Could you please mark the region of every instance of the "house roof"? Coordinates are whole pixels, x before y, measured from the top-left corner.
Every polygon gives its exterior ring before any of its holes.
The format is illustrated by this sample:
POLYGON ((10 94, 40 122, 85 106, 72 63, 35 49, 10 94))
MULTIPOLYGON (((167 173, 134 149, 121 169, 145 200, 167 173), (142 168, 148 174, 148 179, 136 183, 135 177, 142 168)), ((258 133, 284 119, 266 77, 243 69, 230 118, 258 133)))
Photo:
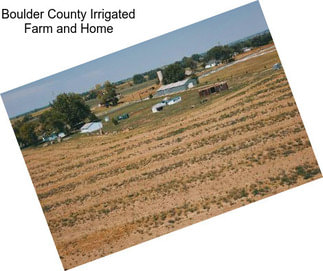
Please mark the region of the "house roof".
POLYGON ((190 81, 190 78, 189 78, 179 81, 169 84, 161 86, 157 91, 159 91, 167 89, 181 86, 186 84, 189 79, 190 81))
POLYGON ((81 128, 81 130, 86 130, 90 128, 92 126, 96 126, 97 125, 102 126, 102 123, 100 122, 92 122, 84 124, 81 128))

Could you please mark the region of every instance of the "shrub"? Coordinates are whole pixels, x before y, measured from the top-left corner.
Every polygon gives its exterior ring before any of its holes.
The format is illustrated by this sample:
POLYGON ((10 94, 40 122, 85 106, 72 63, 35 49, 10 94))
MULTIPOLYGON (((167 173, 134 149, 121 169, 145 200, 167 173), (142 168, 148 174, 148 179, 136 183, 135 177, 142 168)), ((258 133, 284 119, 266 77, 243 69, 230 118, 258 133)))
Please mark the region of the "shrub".
POLYGON ((117 119, 116 118, 112 118, 112 122, 114 125, 118 125, 119 123, 117 119))

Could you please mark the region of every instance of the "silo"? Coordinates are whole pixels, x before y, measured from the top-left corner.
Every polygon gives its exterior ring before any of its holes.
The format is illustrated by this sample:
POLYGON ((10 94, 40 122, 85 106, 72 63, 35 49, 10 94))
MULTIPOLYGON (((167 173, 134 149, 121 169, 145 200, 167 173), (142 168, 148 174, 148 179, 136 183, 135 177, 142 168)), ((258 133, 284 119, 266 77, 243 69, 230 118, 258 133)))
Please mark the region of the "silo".
POLYGON ((162 72, 160 69, 158 72, 157 70, 157 75, 160 82, 162 84, 163 77, 162 72))

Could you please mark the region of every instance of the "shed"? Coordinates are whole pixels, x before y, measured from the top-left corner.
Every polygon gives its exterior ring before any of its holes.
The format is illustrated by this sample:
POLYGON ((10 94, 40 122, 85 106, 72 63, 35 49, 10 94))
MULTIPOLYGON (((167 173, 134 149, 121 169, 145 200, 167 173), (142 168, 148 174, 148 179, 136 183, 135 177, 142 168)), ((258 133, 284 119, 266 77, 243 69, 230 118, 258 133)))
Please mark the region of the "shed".
POLYGON ((161 86, 157 91, 157 92, 155 95, 155 97, 172 94, 177 92, 184 91, 195 86, 197 83, 196 79, 188 78, 177 82, 166 85, 161 86))
POLYGON ((57 139, 58 138, 56 133, 51 134, 50 136, 44 137, 43 136, 43 140, 42 138, 43 142, 51 142, 57 139))
POLYGON ((223 91, 228 89, 228 85, 227 82, 218 82, 220 83, 210 84, 206 86, 200 87, 202 88, 197 89, 200 97, 204 97, 214 93, 219 93, 217 92, 223 91))
POLYGON ((60 138, 63 138, 67 135, 63 132, 60 132, 60 134, 59 132, 57 136, 60 138))
POLYGON ((81 127, 80 132, 83 133, 91 133, 99 130, 103 128, 102 122, 89 122, 91 123, 87 123, 81 127))

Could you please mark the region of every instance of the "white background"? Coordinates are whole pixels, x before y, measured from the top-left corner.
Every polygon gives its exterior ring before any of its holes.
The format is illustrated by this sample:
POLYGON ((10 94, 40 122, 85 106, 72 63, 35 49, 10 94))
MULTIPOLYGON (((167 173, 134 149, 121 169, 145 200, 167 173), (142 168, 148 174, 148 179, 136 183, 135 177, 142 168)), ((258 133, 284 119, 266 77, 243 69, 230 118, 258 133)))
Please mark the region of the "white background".
MULTIPOLYGON (((321 179, 249 205, 175 232, 75 268, 74 270, 256 270, 323 270, 323 219, 322 215, 323 203, 323 183, 321 179)), ((0 91, 3 92, 85 62, 215 15, 250 2, 242 0, 225 0, 176 1, 172 0, 152 1, 57 1, 53 2, 40 0, 24 1, 1 0, 0 8, 21 9, 25 8, 44 9, 48 8, 77 9, 99 8, 112 9, 136 9, 137 20, 114 23, 115 32, 111 35, 27 35, 23 33, 23 23, 19 21, 6 22, 0 19, 0 91)), ((63 270, 57 252, 9 121, 1 99, 0 102, 0 215, 0 270, 27 270, 40 271, 63 270)), ((260 2, 294 95, 321 169, 323 165, 322 90, 322 16, 321 1, 264 0, 260 2)))

